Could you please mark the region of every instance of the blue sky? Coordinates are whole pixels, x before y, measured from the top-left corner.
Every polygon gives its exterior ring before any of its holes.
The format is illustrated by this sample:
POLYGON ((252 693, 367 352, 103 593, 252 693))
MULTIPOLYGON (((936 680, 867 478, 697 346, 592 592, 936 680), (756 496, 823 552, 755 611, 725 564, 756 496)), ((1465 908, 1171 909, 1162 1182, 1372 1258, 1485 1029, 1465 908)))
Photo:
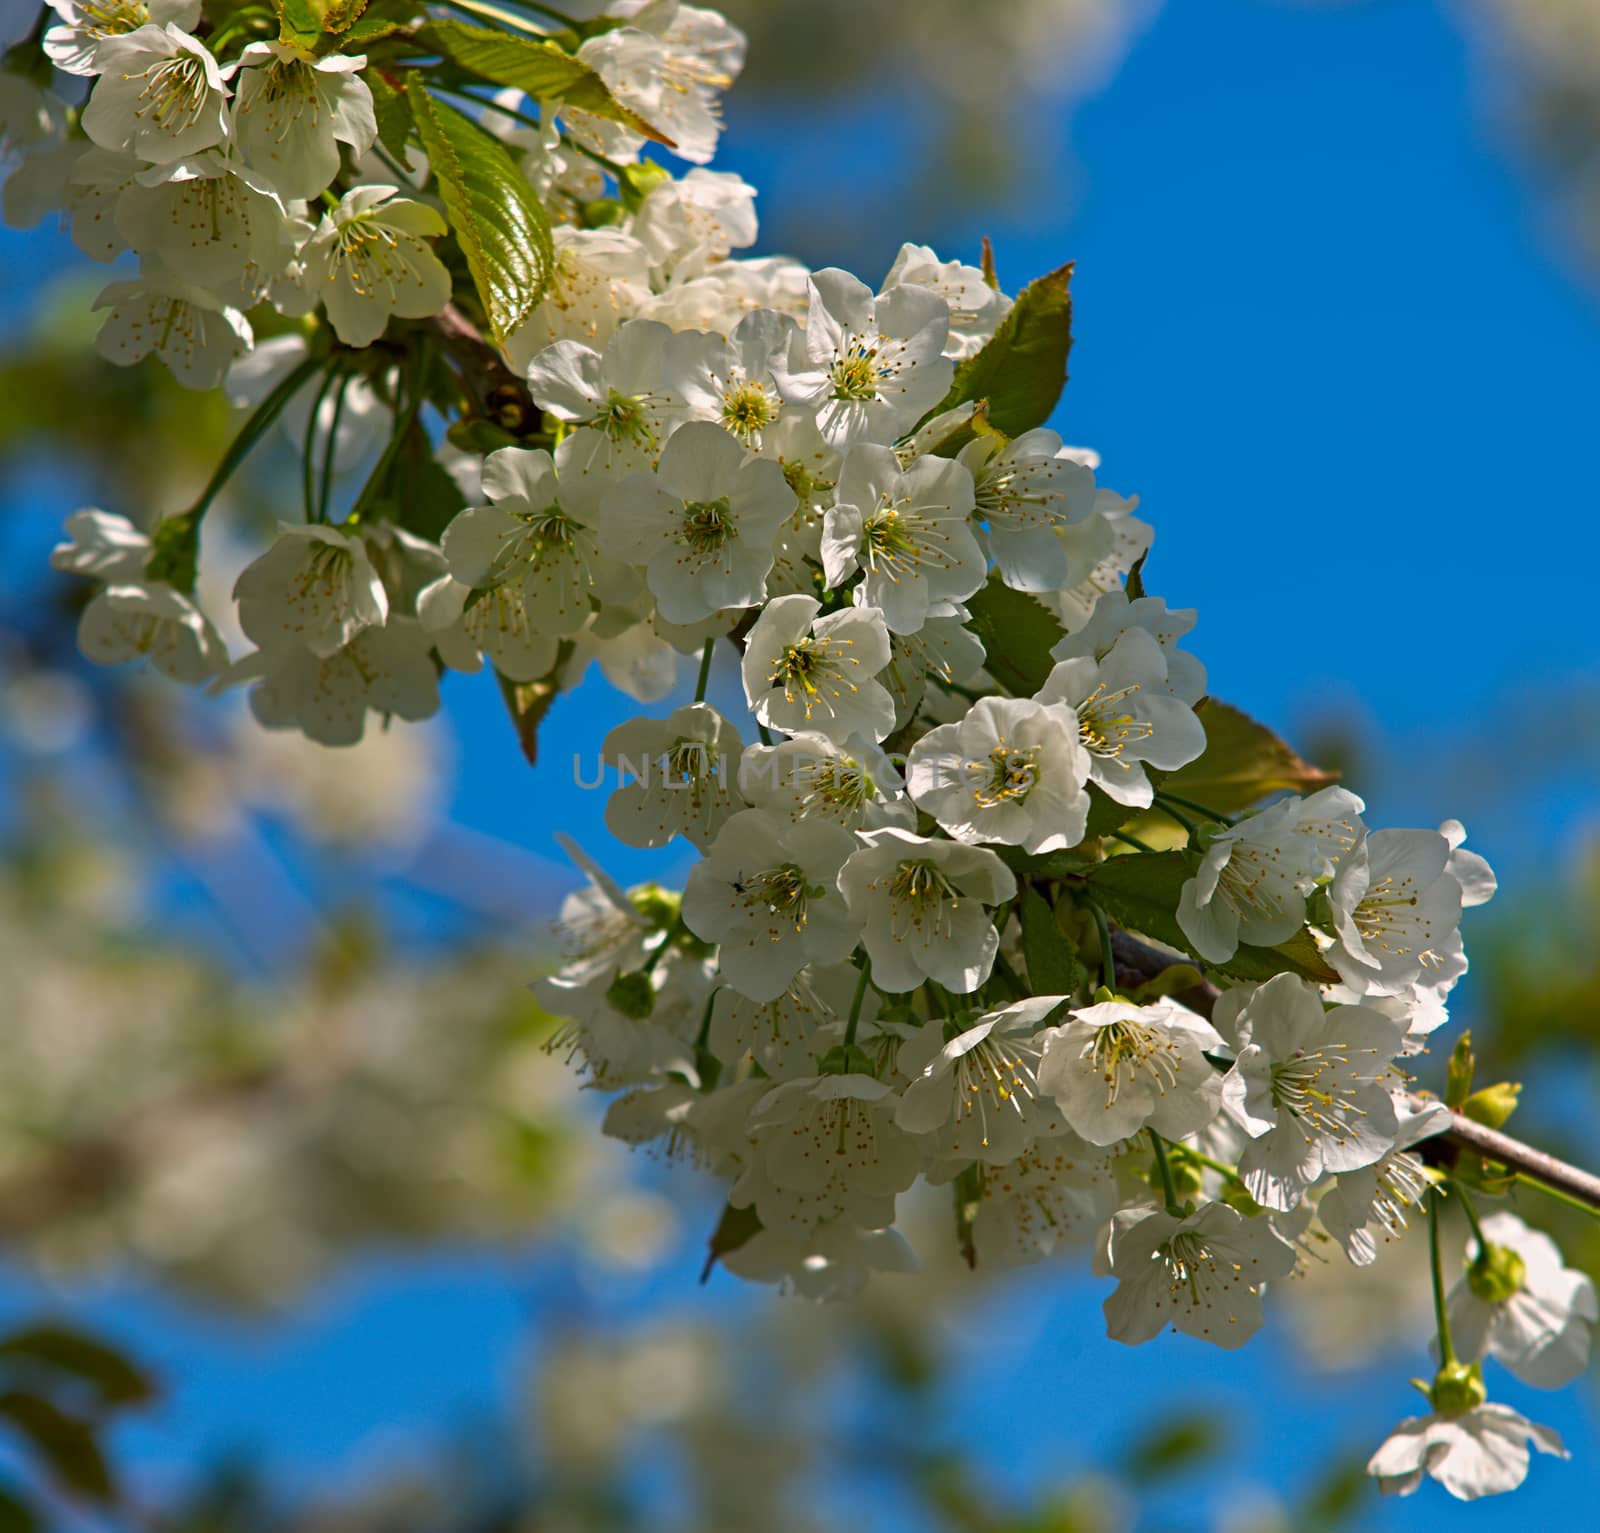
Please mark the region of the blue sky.
MULTIPOLYGON (((1186 0, 1168 5, 1106 87, 1075 110, 1030 113, 1022 126, 1052 177, 1014 205, 866 234, 860 250, 803 249, 811 261, 859 260, 874 278, 904 237, 966 255, 989 232, 1006 286, 1075 258, 1078 337, 1058 429, 1104 454, 1103 482, 1139 497, 1158 535, 1146 583, 1202 616, 1190 644, 1207 662, 1215 692, 1287 730, 1334 714, 1363 724, 1380 764, 1371 797, 1375 820, 1425 824, 1459 812, 1516 891, 1566 859, 1569 832, 1595 822, 1595 728, 1573 721, 1572 697, 1595 698, 1600 656, 1583 585, 1561 580, 1600 556, 1592 460, 1600 309, 1536 185, 1486 111, 1467 44, 1445 4, 1274 5, 1255 0, 1186 0), (1580 767, 1545 760, 1578 742, 1580 767)), ((260 1331, 198 1317, 133 1281, 85 1302, 104 1323, 165 1361, 175 1392, 164 1412, 128 1443, 152 1471, 248 1441, 299 1482, 343 1465, 375 1434, 460 1428, 508 1401, 527 1328, 519 1281, 506 1259, 467 1256, 363 1264, 299 1313, 260 1331)), ((1115 1448, 1135 1419, 1215 1389, 1241 1430, 1236 1469, 1289 1488, 1322 1450, 1370 1442, 1414 1401, 1404 1378, 1425 1367, 1419 1350, 1380 1374, 1330 1383, 1272 1342, 1227 1359, 1175 1340, 1128 1353, 1100 1335, 1097 1283, 1028 1277, 977 1312, 953 1395, 971 1440, 999 1474, 1032 1478, 1115 1448), (1004 1328, 1011 1346, 978 1345, 1004 1328)), ((545 732, 546 767, 534 778, 519 761, 491 685, 457 680, 448 703, 461 745, 453 806, 458 820, 548 855, 553 824, 602 849, 601 797, 571 788, 570 757, 592 750, 623 704, 595 680, 557 706, 545 732)), ((724 162, 761 186, 768 206, 867 200, 908 163, 917 107, 895 96, 858 111, 769 109, 733 94, 724 162)), ((1536 1398, 1509 1388, 1506 1398, 1566 1431, 1581 1460, 1565 1469, 1541 1462, 1522 1496, 1471 1511, 1474 1527, 1514 1529, 1568 1518, 1600 1455, 1588 1390, 1536 1398)), ((701 1295, 690 1250, 662 1278, 608 1295, 619 1316, 762 1299, 723 1280, 701 1295)), ((6 310, 16 318, 67 247, 49 234, 5 235, 6 310)), ((1364 1528, 1419 1529, 1458 1509, 1429 1494, 1364 1518, 1364 1528)), ((4 1313, 26 1309, 35 1289, 15 1275, 0 1288, 4 1313)), ((683 861, 628 853, 614 860, 625 878, 683 861)), ((1164 1527, 1199 1526, 1191 1507, 1170 1505, 1164 1527)), ((733 704, 731 667, 716 682, 733 704)))

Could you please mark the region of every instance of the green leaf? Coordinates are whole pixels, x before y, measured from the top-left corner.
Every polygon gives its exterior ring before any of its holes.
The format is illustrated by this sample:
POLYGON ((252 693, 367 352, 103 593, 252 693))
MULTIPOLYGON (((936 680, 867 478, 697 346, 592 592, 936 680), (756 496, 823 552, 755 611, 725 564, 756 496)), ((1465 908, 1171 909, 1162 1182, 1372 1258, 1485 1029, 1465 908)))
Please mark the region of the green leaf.
MULTIPOLYGON (((1193 859, 1183 851, 1120 855, 1107 860, 1085 879, 1088 888, 1117 926, 1142 934, 1169 947, 1192 954, 1194 950, 1175 917, 1181 888, 1193 871, 1193 859)), ((1339 976, 1322 960, 1310 933, 1304 927, 1291 940, 1272 948, 1241 944, 1232 958, 1216 964, 1197 959, 1207 969, 1245 980, 1265 980, 1285 971, 1319 983, 1335 983, 1339 976)))
POLYGON ((1071 995, 1086 978, 1086 970, 1073 945, 1061 931, 1051 905, 1035 889, 1029 888, 1023 892, 1019 908, 1024 959, 1030 984, 1035 995, 1071 995))
POLYGON ((35 1533, 42 1526, 37 1510, 10 1490, 0 1486, 0 1533, 35 1533))
POLYGON ((1163 786, 1170 792, 1224 812, 1246 808, 1273 791, 1288 790, 1298 793, 1312 792, 1334 781, 1335 775, 1308 764, 1274 732, 1231 705, 1209 697, 1201 701, 1196 710, 1206 730, 1207 747, 1200 757, 1166 777, 1163 786))
POLYGON ((555 261, 548 217, 503 144, 469 118, 435 98, 413 76, 405 88, 423 149, 428 156, 453 234, 464 255, 495 341, 500 345, 526 321, 545 294, 555 261))
POLYGON ((362 75, 371 93, 379 140, 386 149, 404 169, 410 169, 408 141, 412 128, 412 118, 405 93, 392 84, 379 69, 367 69, 362 75))
POLYGON ((17 1389, 0 1394, 0 1415, 31 1444, 49 1472, 62 1488, 88 1501, 108 1506, 117 1499, 111 1472, 92 1427, 47 1400, 17 1389))
POLYGON ((1067 379, 1067 359, 1072 345, 1070 284, 1074 265, 1070 263, 1025 286, 994 335, 980 351, 957 367, 951 389, 933 415, 970 400, 987 400, 989 421, 994 428, 1012 438, 1043 424, 1053 411, 1067 379))
POLYGON ((463 69, 486 80, 519 89, 536 101, 559 100, 570 106, 619 123, 670 148, 675 143, 612 94, 602 77, 582 60, 551 42, 449 20, 434 20, 421 32, 421 38, 463 69))
POLYGON ((967 603, 972 615, 969 627, 984 645, 988 672, 1013 694, 1027 696, 1037 691, 1053 668, 1050 649, 1064 637, 1064 631, 1054 615, 1035 598, 1005 586, 996 573, 967 603))
POLYGON ((132 1405, 151 1399, 156 1391, 147 1376, 121 1353, 94 1338, 64 1327, 42 1325, 15 1332, 0 1341, 0 1361, 23 1364, 34 1370, 65 1374, 92 1387, 101 1407, 132 1405))
POLYGON ((1453 1109, 1460 1109, 1472 1092, 1472 1084, 1475 1068, 1475 1060, 1470 1029, 1463 1032, 1457 1041, 1447 1062, 1445 1101, 1447 1106, 1453 1109))

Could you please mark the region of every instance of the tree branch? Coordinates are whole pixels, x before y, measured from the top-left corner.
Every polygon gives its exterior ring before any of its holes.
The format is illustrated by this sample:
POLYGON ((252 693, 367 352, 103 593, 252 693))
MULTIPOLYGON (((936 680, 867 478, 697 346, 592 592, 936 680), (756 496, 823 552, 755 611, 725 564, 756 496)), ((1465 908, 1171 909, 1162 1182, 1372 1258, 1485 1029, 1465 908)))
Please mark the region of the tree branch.
MULTIPOLYGON (((1452 1109, 1450 1127, 1423 1144, 1439 1144, 1482 1157, 1531 1182, 1549 1188, 1600 1213, 1600 1177, 1501 1132, 1487 1127, 1452 1109)), ((1120 930, 1112 934, 1112 949, 1120 971, 1126 971, 1135 984, 1154 977, 1175 964, 1191 962, 1188 958, 1158 949, 1120 930)), ((1221 991, 1208 982, 1179 994, 1176 998, 1209 1019, 1221 991)), ((1417 1102, 1438 1100, 1431 1097, 1415 1096, 1417 1102)))

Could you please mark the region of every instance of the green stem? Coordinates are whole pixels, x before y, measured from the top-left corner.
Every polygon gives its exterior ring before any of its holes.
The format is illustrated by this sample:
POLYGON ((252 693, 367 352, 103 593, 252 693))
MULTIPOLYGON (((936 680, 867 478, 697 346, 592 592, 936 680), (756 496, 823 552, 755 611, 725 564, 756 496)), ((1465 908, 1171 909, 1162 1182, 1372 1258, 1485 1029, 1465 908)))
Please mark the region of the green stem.
POLYGON ((1242 1185, 1242 1181, 1236 1165, 1230 1165, 1184 1144, 1181 1151, 1185 1156, 1214 1171, 1242 1185))
POLYGON ((1158 792, 1157 797, 1166 799, 1221 824, 1231 825, 1235 823, 1235 817, 1215 810, 1195 800, 1162 789, 1158 792))
POLYGON ((329 393, 341 376, 342 370, 338 365, 331 365, 320 382, 308 414, 302 450, 302 483, 304 519, 307 524, 320 519, 317 514, 316 471, 316 456, 315 447, 322 406, 329 393))
POLYGON ((1439 1190, 1436 1186, 1429 1195, 1429 1218, 1432 1289, 1442 1366, 1447 1369, 1457 1363, 1450 1333, 1446 1304, 1438 1223, 1439 1190))
POLYGON ((1172 1217, 1183 1218, 1185 1214, 1178 1200, 1176 1186, 1167 1153, 1166 1146, 1160 1134, 1152 1127, 1146 1127, 1152 1144, 1162 1184, 1167 1213, 1172 1217))
POLYGON ((852 1047, 855 1042, 861 1013, 870 976, 871 964, 870 958, 864 954, 858 981, 847 1020, 843 1044, 846 1049, 852 1047))
POLYGON ((276 420, 290 399, 311 375, 325 365, 325 358, 308 356, 283 379, 249 417, 226 451, 209 481, 186 515, 197 523, 254 446, 276 420))
POLYGON ((1116 989, 1116 970, 1108 919, 1102 907, 1090 897, 1082 895, 1083 903, 1087 905, 1094 918, 1099 938, 1102 981, 1105 987, 1114 993, 1116 989))
POLYGON ((1489 1244, 1484 1234, 1476 1210, 1466 1189, 1458 1183, 1452 1183, 1451 1190, 1459 1199, 1480 1253, 1487 1252, 1489 1244))
POLYGON ((427 359, 426 345, 420 341, 411 356, 408 374, 403 386, 405 405, 401 408, 401 399, 397 396, 394 426, 389 441, 350 512, 347 522, 357 522, 375 496, 420 410, 422 403, 422 381, 427 359))
POLYGON ((1191 842, 1197 844, 1201 833, 1200 826, 1186 814, 1167 801, 1167 795, 1157 794, 1153 806, 1170 817, 1186 831, 1191 842))
POLYGON ((1155 848, 1138 838, 1120 831, 1111 831, 1107 833, 1111 838, 1122 842, 1142 852, 1154 852, 1155 848))
POLYGON ((351 373, 345 372, 340 379, 324 446, 322 467, 321 490, 318 506, 318 521, 325 524, 328 519, 336 441, 344 410, 348 390, 353 380, 351 373))
POLYGON ((704 701, 709 679, 716 637, 714 636, 706 640, 703 650, 697 680, 694 702, 699 703, 704 701))
POLYGON ((1518 1172, 1515 1179, 1517 1184, 1527 1186, 1567 1206, 1581 1211, 1594 1218, 1600 1218, 1600 1209, 1535 1176, 1525 1172, 1518 1172))

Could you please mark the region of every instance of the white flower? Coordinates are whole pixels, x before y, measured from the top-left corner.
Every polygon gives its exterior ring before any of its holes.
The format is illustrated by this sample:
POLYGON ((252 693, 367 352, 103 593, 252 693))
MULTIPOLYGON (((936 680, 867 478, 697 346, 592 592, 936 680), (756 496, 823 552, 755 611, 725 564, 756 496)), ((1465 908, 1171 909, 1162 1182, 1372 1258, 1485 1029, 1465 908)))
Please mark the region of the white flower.
POLYGON ((694 1086, 699 1083, 694 1063, 694 1043, 712 983, 704 963, 670 951, 646 971, 628 977, 643 982, 634 987, 596 985, 566 992, 546 981, 535 981, 530 988, 543 1005, 569 1010, 570 1020, 550 1040, 551 1051, 564 1051, 569 1060, 578 1055, 596 1088, 609 1091, 678 1074, 694 1086))
POLYGON ((1168 610, 1162 597, 1146 597, 1130 600, 1121 589, 1106 592, 1097 601, 1088 622, 1053 646, 1051 656, 1056 662, 1084 655, 1102 661, 1122 634, 1132 628, 1144 628, 1159 642, 1168 662, 1168 687, 1173 695, 1192 705, 1206 693, 1206 674, 1204 666, 1187 652, 1177 649, 1177 641, 1194 627, 1198 614, 1192 609, 1168 610))
POLYGON ((217 387, 234 361, 249 350, 254 336, 244 315, 205 290, 148 266, 137 280, 110 284, 95 298, 94 309, 111 309, 95 340, 98 354, 120 367, 133 365, 154 351, 182 386, 200 391, 217 387))
POLYGON ((1587 1274, 1565 1266, 1559 1248, 1549 1236, 1531 1229, 1514 1214, 1503 1210, 1480 1221, 1487 1249, 1474 1240, 1467 1271, 1451 1290, 1447 1300, 1450 1329, 1455 1348, 1465 1362, 1492 1356, 1526 1383, 1546 1389, 1561 1388, 1585 1372, 1589 1360, 1592 1326, 1600 1317, 1594 1284, 1587 1274))
POLYGON ((1367 1473, 1375 1477, 1383 1494, 1409 1495, 1419 1487, 1425 1474, 1437 1480, 1451 1495, 1463 1501, 1513 1490, 1523 1483, 1530 1463, 1529 1442, 1541 1452, 1564 1458, 1570 1457, 1558 1433, 1529 1421, 1510 1407, 1496 1403, 1481 1403, 1470 1409, 1407 1419, 1393 1431, 1367 1464, 1367 1473))
POLYGON ((1062 1133, 1068 1125, 1055 1101, 1040 1091, 1037 1074, 1047 1033, 1040 1033, 1040 1023, 1062 1000, 1058 996, 1028 998, 981 1016, 969 1027, 945 1043, 939 1023, 930 1022, 899 1050, 898 1068, 913 1077, 904 1090, 895 1116, 899 1127, 922 1138, 925 1154, 937 1160, 982 1161, 997 1167, 1013 1161, 1041 1137, 1062 1133))
POLYGON ((9 68, 0 68, 0 164, 20 154, 36 159, 50 146, 60 144, 67 120, 67 103, 29 76, 9 68))
POLYGON ((1153 544, 1154 528, 1131 514, 1137 503, 1103 489, 1096 492, 1094 513, 1081 522, 1057 527, 1056 535, 1066 555, 1067 569, 1059 590, 1034 594, 1057 616, 1067 634, 1077 633, 1089 623, 1101 598, 1111 592, 1122 594, 1125 577, 1153 544))
POLYGON ((425 240, 446 233, 445 218, 431 207, 398 195, 398 187, 364 184, 345 193, 337 207, 326 213, 302 254, 314 296, 324 302, 330 323, 345 346, 368 347, 383 333, 391 315, 414 319, 434 316, 450 300, 450 274, 425 240))
POLYGON ((663 617, 674 623, 693 623, 725 608, 753 606, 762 599, 779 527, 795 511, 796 499, 776 462, 748 457, 744 448, 718 425, 691 421, 672 435, 662 453, 656 472, 631 474, 608 493, 603 503, 604 537, 622 559, 645 568, 645 578, 663 617))
POLYGON ((1288 940, 1305 922, 1305 898, 1327 866, 1318 841, 1297 831, 1298 799, 1286 799, 1214 835, 1196 874, 1184 883, 1177 912, 1178 923, 1200 956, 1214 963, 1230 959, 1241 941, 1268 946, 1288 940))
POLYGON ((988 565, 967 521, 973 506, 973 482, 965 467, 952 460, 924 456, 904 470, 891 447, 862 446, 851 450, 844 460, 836 491, 836 504, 826 513, 821 551, 828 585, 839 586, 858 568, 864 571, 860 600, 881 609, 890 628, 897 633, 915 633, 941 603, 963 600, 983 586, 988 565))
POLYGON ((205 45, 176 25, 144 25, 131 32, 105 37, 97 48, 93 62, 99 74, 81 118, 83 130, 94 143, 105 149, 129 151, 157 165, 186 158, 221 144, 227 136, 227 101, 231 93, 217 62, 205 45))
POLYGON ((1009 1164, 986 1169, 982 1198, 972 1232, 973 1245, 980 1268, 1010 1268, 1040 1262, 1070 1241, 1090 1238, 1116 1208, 1115 1186, 1107 1155, 1070 1134, 1038 1143, 1009 1164))
POLYGON ((483 466, 480 488, 491 504, 469 508, 453 518, 443 535, 442 546, 454 579, 477 589, 518 588, 521 609, 535 633, 567 636, 582 628, 591 614, 591 591, 621 599, 637 588, 633 578, 602 550, 598 529, 599 498, 607 477, 593 466, 603 444, 594 433, 579 431, 562 440, 553 457, 543 449, 502 448, 489 455, 483 466))
POLYGON ((119 664, 146 657, 157 670, 181 684, 194 685, 209 680, 227 666, 226 648, 214 627, 194 603, 164 582, 108 584, 84 608, 77 633, 82 653, 98 664, 119 664))
POLYGON ((888 993, 910 991, 929 978, 958 995, 973 992, 989 977, 999 945, 999 937, 987 908, 1011 899, 1016 893, 1015 876, 991 850, 940 839, 926 839, 895 827, 857 833, 861 846, 844 865, 838 882, 851 912, 864 927, 862 939, 873 965, 873 983, 888 993))
POLYGON ((752 1239, 722 1257, 722 1266, 751 1281, 770 1283, 816 1301, 837 1301, 853 1298, 862 1291, 872 1271, 903 1273, 918 1271, 918 1260, 903 1236, 893 1228, 862 1228, 844 1218, 820 1222, 802 1234, 761 1229, 752 1239))
POLYGON ((985 697, 973 705, 960 722, 930 729, 913 747, 907 759, 906 775, 909 795, 959 841, 1013 844, 1032 854, 1074 846, 1083 838, 1089 806, 1086 788, 1091 760, 1080 742, 1078 719, 1069 709, 1024 699, 985 697))
POLYGON ((641 242, 618 229, 579 230, 563 224, 552 231, 555 259, 546 296, 521 327, 508 337, 502 349, 512 370, 525 374, 534 356, 560 339, 574 339, 591 346, 603 346, 625 320, 637 315, 649 298, 649 256, 641 242))
POLYGON ((281 644, 244 657, 229 671, 229 681, 260 680, 249 696, 255 718, 267 728, 292 728, 325 745, 353 745, 362 738, 368 709, 414 722, 432 716, 439 707, 437 674, 431 655, 432 639, 416 620, 394 617, 381 627, 364 628, 344 647, 324 656, 295 644, 281 644))
POLYGON ((64 524, 69 540, 55 546, 50 555, 51 567, 59 571, 91 577, 108 583, 125 584, 141 581, 151 552, 149 538, 126 517, 94 508, 84 508, 71 514, 64 524))
POLYGON ((1069 556, 1058 530, 1086 521, 1095 511, 1096 495, 1093 471, 1063 455, 1061 437, 1047 428, 1035 428, 1010 441, 981 435, 962 449, 957 458, 972 473, 976 489, 975 517, 983 524, 983 540, 1005 583, 1017 590, 1051 593, 1068 583, 1069 556))
MULTIPOLYGON (((893 1196, 911 1185, 921 1168, 918 1141, 894 1125, 895 1095, 888 1085, 861 1074, 835 1074, 798 1079, 778 1085, 753 1109, 746 1129, 760 1146, 761 1175, 776 1190, 815 1199, 816 1222, 842 1214, 867 1227, 880 1227, 890 1222, 893 1196)), ((757 1195, 756 1206, 766 1223, 767 1197, 757 1195)))
POLYGON ((711 264, 725 259, 733 249, 748 247, 757 238, 757 221, 754 206, 756 190, 736 174, 695 168, 680 180, 662 182, 647 194, 634 217, 631 230, 649 252, 658 285, 670 277, 689 278, 701 275, 711 264))
POLYGON ((1223 1099, 1232 1116, 1252 1137, 1239 1158, 1239 1172, 1250 1195, 1265 1207, 1286 1211, 1297 1208, 1307 1189, 1326 1173, 1340 1173, 1375 1164, 1397 1144, 1398 1120, 1385 1080, 1404 1040, 1405 1024, 1368 1007, 1347 1005, 1325 1010, 1318 989, 1296 976, 1283 973, 1258 987, 1235 1019, 1239 1056, 1222 1083, 1223 1099))
POLYGON ((953 363, 943 356, 950 314, 942 298, 924 288, 900 285, 878 296, 851 274, 833 267, 812 274, 806 331, 796 339, 783 382, 786 397, 816 411, 822 436, 841 451, 860 442, 890 443, 915 426, 920 417, 943 400, 953 378, 953 363))
MULTIPOLYGON (((818 1058, 842 1035, 843 1020, 829 996, 848 1008, 859 974, 852 964, 803 969, 777 997, 766 1001, 752 1001, 730 985, 719 988, 713 1007, 707 1041, 712 1053, 729 1068, 736 1067, 749 1053, 772 1079, 780 1081, 816 1074, 818 1058), (833 982, 847 976, 848 991, 833 982)), ((875 1008, 864 1004, 862 1016, 866 1020, 875 1008)), ((866 1002, 877 999, 869 990, 866 1002)))
POLYGON ((1368 1227, 1376 1225, 1385 1241, 1399 1238, 1408 1226, 1407 1211, 1419 1207, 1431 1184, 1421 1159, 1410 1151, 1422 1139, 1443 1131, 1449 1124, 1449 1113, 1441 1102, 1413 1106, 1406 1097, 1395 1098, 1397 1125, 1394 1147, 1373 1164, 1340 1174, 1315 1205, 1318 1219, 1355 1266, 1373 1264, 1378 1254, 1377 1235, 1368 1227))
POLYGON ((817 732, 802 732, 773 746, 751 745, 745 752, 738 771, 739 790, 751 804, 786 814, 789 819, 827 818, 850 830, 878 828, 889 823, 914 828, 916 811, 904 793, 903 779, 892 761, 873 743, 856 736, 841 744, 817 732))
POLYGON ((682 417, 682 402, 665 382, 665 349, 673 336, 666 326, 650 320, 630 319, 617 328, 601 352, 575 339, 560 339, 538 353, 526 367, 530 396, 539 406, 569 425, 591 428, 605 439, 607 450, 595 460, 608 475, 654 466, 673 426, 682 417))
POLYGON ((1220 1079, 1203 1055, 1221 1045, 1221 1038, 1206 1020, 1173 1001, 1159 1000, 1145 1007, 1114 999, 1079 1009, 1045 1034, 1038 1082, 1040 1091, 1053 1097, 1070 1126, 1088 1143, 1104 1146, 1119 1143, 1150 1127, 1167 1139, 1180 1139, 1203 1128, 1218 1112, 1221 1094, 1220 1079))
MULTIPOLYGON (((631 4, 612 4, 606 13, 632 22, 586 39, 577 56, 600 74, 614 95, 672 142, 673 154, 700 165, 712 160, 721 128, 719 96, 741 72, 745 49, 745 35, 714 10, 678 4, 678 0, 637 0, 631 4)), ((615 158, 630 159, 644 140, 623 126, 562 106, 561 113, 579 137, 615 158)))
POLYGON ((370 89, 358 74, 367 65, 365 56, 333 53, 319 58, 287 42, 263 41, 248 44, 238 57, 232 124, 235 140, 247 164, 268 178, 284 199, 313 199, 335 179, 340 167, 339 142, 347 144, 356 159, 367 153, 375 140, 377 128, 370 89))
MULTIPOLYGON (((928 618, 915 634, 893 634, 890 664, 883 679, 894 695, 897 728, 909 722, 926 694, 929 678, 946 684, 970 682, 980 674, 987 658, 981 641, 966 625, 971 613, 961 604, 950 604, 949 611, 928 618)), ((956 707, 956 694, 950 692, 946 700, 956 707)))
POLYGON ((1156 640, 1142 629, 1125 631, 1099 663, 1086 656, 1056 662, 1035 700, 1069 707, 1078 719, 1080 741, 1088 755, 1088 778, 1115 801, 1144 808, 1154 800, 1145 765, 1169 772, 1197 758, 1205 748, 1205 731, 1193 709, 1167 690, 1167 662, 1156 640))
POLYGON ((944 300, 949 310, 949 336, 944 353, 956 361, 975 355, 991 337, 1012 306, 1012 300, 987 282, 981 269, 956 261, 943 262, 929 246, 907 243, 902 246, 882 283, 885 291, 901 283, 926 288, 944 300))
POLYGON ((428 631, 445 665, 462 672, 480 671, 486 655, 499 674, 513 682, 530 682, 548 676, 557 663, 561 640, 534 627, 522 583, 513 582, 478 591, 446 574, 425 587, 417 596, 417 616, 428 631))
POLYGON ((288 644, 301 647, 324 659, 343 649, 363 629, 384 623, 389 609, 388 596, 361 540, 331 526, 280 523, 276 542, 241 573, 232 592, 239 603, 240 624, 247 636, 263 649, 288 644))
POLYGON ((798 320, 805 318, 810 270, 792 258, 777 256, 756 258, 733 258, 716 264, 698 278, 671 282, 662 293, 646 297, 638 311, 642 316, 666 322, 676 330, 697 329, 727 336, 748 313, 764 308, 777 310, 798 320))
POLYGON ((819 618, 820 601, 798 594, 769 600, 747 638, 741 673, 748 705, 763 725, 789 733, 819 732, 840 743, 858 734, 871 741, 881 741, 894 727, 894 702, 876 678, 889 661, 889 637, 881 612, 865 607, 845 608, 819 618))
POLYGON ((558 832, 557 837, 582 868, 588 882, 564 898, 556 924, 562 940, 563 962, 559 971, 546 982, 557 998, 553 1009, 565 1011, 565 996, 573 992, 603 990, 619 972, 635 969, 665 940, 665 925, 652 923, 643 911, 650 908, 657 917, 665 915, 665 905, 657 885, 642 885, 628 894, 571 839, 558 832))
POLYGON ((1459 928, 1462 905, 1462 887, 1448 869, 1453 848, 1443 835, 1429 830, 1383 829, 1366 836, 1340 866, 1328 891, 1338 939, 1326 956, 1351 988, 1373 994, 1403 995, 1414 981, 1454 980, 1467 969, 1459 928))
POLYGON ((1226 1204, 1211 1201, 1183 1219, 1151 1206, 1125 1208, 1113 1216, 1103 1261, 1097 1264, 1120 1281, 1103 1306, 1110 1338, 1129 1344, 1148 1342, 1169 1323, 1179 1331, 1230 1350, 1244 1345, 1263 1323, 1262 1286, 1291 1272, 1296 1262, 1295 1249, 1277 1234, 1268 1217, 1247 1218, 1226 1204))
MULTIPOLYGON (((773 366, 787 349, 794 320, 773 310, 757 310, 740 321, 729 338, 688 331, 672 337, 665 350, 664 365, 667 389, 682 402, 689 418, 718 422, 752 450, 762 451, 764 440, 783 414, 783 403, 773 366)), ((764 455, 781 459, 781 452, 768 452, 764 455)), ((797 412, 790 412, 798 419, 808 419, 797 412)))
POLYGON ((295 254, 292 225, 271 186, 214 150, 193 157, 144 170, 116 198, 115 219, 119 235, 144 257, 155 257, 180 280, 241 300, 247 307, 295 254))
POLYGON ((71 75, 94 76, 104 68, 96 59, 101 44, 105 39, 131 33, 150 23, 160 26, 171 24, 188 32, 199 20, 202 0, 47 0, 60 19, 48 28, 43 37, 43 50, 57 69, 71 75))
POLYGON ((736 813, 724 823, 703 859, 691 870, 684 892, 683 919, 696 936, 719 945, 718 963, 721 976, 749 999, 766 1002, 780 996, 805 964, 840 962, 855 948, 859 923, 836 889, 837 874, 855 845, 849 832, 825 821, 791 823, 765 810, 749 809, 736 813))
POLYGON ((734 783, 743 743, 736 728, 710 705, 701 702, 677 710, 664 721, 638 717, 612 729, 602 745, 602 759, 617 770, 622 782, 606 802, 606 826, 624 844, 640 847, 664 846, 679 834, 704 851, 723 824, 744 805, 734 783))

